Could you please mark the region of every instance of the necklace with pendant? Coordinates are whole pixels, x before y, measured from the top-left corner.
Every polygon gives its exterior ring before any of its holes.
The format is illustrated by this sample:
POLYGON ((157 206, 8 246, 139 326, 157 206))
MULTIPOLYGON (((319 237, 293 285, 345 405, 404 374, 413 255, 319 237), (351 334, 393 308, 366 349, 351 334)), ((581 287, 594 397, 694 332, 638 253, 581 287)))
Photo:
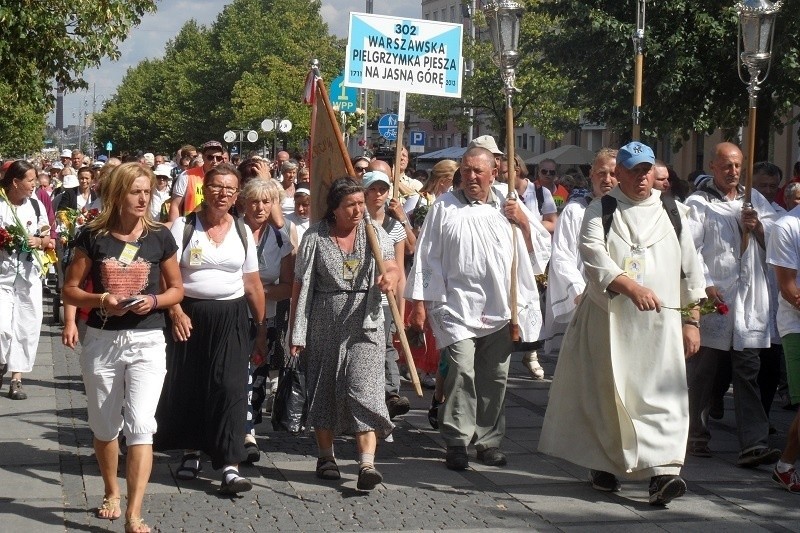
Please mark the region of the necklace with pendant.
POLYGON ((345 253, 339 241, 338 236, 334 235, 334 238, 342 259, 342 266, 343 264, 342 275, 343 279, 350 282, 351 287, 355 279, 357 273, 360 267, 358 235, 356 233, 354 240, 353 252, 345 254, 345 253))

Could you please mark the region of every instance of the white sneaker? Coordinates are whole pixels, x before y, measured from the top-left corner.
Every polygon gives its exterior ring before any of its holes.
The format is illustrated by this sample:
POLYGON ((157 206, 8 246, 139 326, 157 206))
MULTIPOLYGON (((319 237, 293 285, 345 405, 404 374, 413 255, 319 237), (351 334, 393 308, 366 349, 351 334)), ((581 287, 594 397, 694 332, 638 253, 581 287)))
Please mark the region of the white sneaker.
POLYGON ((532 379, 537 380, 544 380, 544 371, 538 361, 538 355, 536 351, 531 351, 523 356, 522 363, 528 370, 532 379))

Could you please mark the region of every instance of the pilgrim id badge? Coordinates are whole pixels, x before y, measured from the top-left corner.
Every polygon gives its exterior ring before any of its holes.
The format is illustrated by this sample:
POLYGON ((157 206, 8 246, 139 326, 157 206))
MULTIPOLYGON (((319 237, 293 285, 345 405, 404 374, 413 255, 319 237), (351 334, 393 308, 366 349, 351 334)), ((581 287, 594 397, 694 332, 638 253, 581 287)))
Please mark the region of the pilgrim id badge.
POLYGON ((345 259, 343 262, 343 279, 350 281, 354 279, 359 266, 359 259, 345 259))
POLYGON ((190 249, 189 262, 190 266, 200 266, 202 262, 202 248, 198 247, 192 247, 190 249))
POLYGON ((134 260, 139 250, 139 243, 126 243, 118 259, 119 262, 127 266, 131 264, 134 260))
POLYGON ((630 256, 625 258, 623 267, 627 276, 643 286, 644 278, 645 266, 644 249, 638 246, 636 246, 631 249, 630 256))

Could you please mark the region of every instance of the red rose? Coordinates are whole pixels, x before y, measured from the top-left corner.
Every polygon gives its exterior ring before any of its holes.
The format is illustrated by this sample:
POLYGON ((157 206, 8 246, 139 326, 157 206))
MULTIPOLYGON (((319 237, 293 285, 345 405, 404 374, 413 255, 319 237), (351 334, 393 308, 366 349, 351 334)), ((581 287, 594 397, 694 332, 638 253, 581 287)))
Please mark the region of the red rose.
POLYGON ((729 310, 728 306, 724 303, 717 303, 716 306, 716 310, 718 314, 724 315, 728 314, 729 310))

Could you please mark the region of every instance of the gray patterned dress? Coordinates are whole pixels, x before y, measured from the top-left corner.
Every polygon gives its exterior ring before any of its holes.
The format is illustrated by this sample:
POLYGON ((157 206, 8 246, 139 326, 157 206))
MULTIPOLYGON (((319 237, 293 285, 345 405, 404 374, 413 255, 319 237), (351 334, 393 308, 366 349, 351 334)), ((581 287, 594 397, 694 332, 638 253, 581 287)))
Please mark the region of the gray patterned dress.
MULTIPOLYGON (((327 222, 321 221, 307 231, 301 244, 296 264, 296 278, 300 281, 309 280, 308 306, 298 305, 297 314, 304 313, 303 307, 307 308, 307 332, 296 332, 305 338, 306 378, 309 410, 307 424, 318 429, 332 430, 336 434, 352 434, 374 430, 379 438, 386 437, 393 429, 385 403, 384 378, 385 341, 382 321, 378 321, 374 327, 365 327, 365 315, 370 314, 368 293, 373 282, 370 273, 375 271, 366 239, 364 222, 359 226, 353 255, 345 254, 331 238, 327 222), (365 254, 369 261, 365 264, 365 254)), ((378 226, 377 233, 385 259, 394 259, 394 253, 387 234, 378 226)))

